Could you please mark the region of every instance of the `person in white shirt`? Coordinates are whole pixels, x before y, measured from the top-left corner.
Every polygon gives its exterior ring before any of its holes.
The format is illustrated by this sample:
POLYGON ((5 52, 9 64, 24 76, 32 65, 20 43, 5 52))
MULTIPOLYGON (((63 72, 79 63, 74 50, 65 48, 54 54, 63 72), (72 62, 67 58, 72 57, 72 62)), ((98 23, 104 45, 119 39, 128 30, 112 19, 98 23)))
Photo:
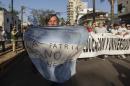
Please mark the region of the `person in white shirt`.
POLYGON ((98 25, 99 26, 95 28, 96 33, 107 33, 107 29, 103 26, 103 23, 99 23, 98 25))
POLYGON ((130 24, 127 24, 127 29, 130 33, 130 24))
POLYGON ((126 24, 127 23, 123 22, 122 21, 121 25, 122 26, 118 29, 122 31, 127 30, 126 24))
POLYGON ((119 24, 115 23, 114 22, 113 27, 111 30, 111 33, 114 35, 120 35, 119 30, 119 24))
MULTIPOLYGON (((107 28, 103 26, 105 25, 101 22, 99 24, 98 22, 98 27, 95 27, 95 32, 98 33, 108 33, 107 28)), ((107 59, 108 55, 102 55, 97 57, 102 58, 100 59, 105 60, 106 57, 107 59)), ((98 43, 98 40, 97 41, 98 43)), ((100 47, 100 44, 99 45, 100 47)))
POLYGON ((123 35, 124 37, 129 38, 130 38, 130 24, 127 24, 126 27, 125 33, 123 35))
POLYGON ((120 36, 124 37, 128 34, 126 24, 125 22, 122 22, 120 28, 119 26, 119 30, 120 36))
MULTIPOLYGON (((120 25, 116 23, 114 24, 113 25, 113 30, 112 28, 111 32, 113 35, 117 35, 121 37, 124 37, 126 35, 127 31, 126 26, 125 28, 125 24, 124 24, 120 26, 120 25)), ((127 57, 123 54, 121 55, 117 55, 118 58, 120 58, 120 57, 124 59, 127 57)))

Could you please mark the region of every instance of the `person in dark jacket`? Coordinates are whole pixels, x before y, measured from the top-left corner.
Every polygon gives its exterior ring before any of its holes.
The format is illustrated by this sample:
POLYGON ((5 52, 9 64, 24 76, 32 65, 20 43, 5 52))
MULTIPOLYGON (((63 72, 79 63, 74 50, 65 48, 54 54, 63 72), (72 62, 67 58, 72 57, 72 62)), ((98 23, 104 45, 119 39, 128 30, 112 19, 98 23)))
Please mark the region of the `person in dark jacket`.
POLYGON ((5 51, 5 32, 3 28, 2 27, 1 25, 0 28, 0 46, 2 47, 2 51, 5 51))

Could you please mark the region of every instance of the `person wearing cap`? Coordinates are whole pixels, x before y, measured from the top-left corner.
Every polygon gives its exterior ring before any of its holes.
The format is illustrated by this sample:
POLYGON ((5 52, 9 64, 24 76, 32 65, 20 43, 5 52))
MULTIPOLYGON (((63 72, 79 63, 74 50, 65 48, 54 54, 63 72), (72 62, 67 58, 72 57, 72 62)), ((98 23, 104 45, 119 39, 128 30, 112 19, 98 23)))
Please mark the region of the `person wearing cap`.
POLYGON ((16 26, 14 26, 11 32, 11 35, 12 47, 13 52, 17 52, 16 49, 16 45, 17 37, 17 33, 18 33, 16 29, 16 26))

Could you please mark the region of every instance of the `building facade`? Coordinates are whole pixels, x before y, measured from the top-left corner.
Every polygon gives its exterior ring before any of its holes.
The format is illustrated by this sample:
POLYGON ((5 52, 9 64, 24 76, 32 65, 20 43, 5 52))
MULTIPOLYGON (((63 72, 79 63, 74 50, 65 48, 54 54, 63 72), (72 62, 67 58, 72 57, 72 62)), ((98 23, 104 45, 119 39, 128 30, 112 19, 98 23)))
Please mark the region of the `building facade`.
MULTIPOLYGON (((7 9, 1 8, 0 11, 0 26, 2 26, 5 31, 9 33, 10 31, 11 33, 11 29, 13 24, 12 17, 11 13, 6 10, 7 9)), ((20 21, 18 16, 13 16, 14 21, 14 25, 15 25, 17 30, 19 30, 18 27, 19 29, 20 21)))
POLYGON ((88 2, 81 2, 82 9, 79 10, 78 21, 77 23, 79 24, 79 19, 83 16, 88 13, 88 8, 89 10, 88 6, 88 2))
POLYGON ((119 18, 121 18, 123 20, 129 21, 130 23, 130 0, 118 0, 118 14, 119 18))
MULTIPOLYGON (((109 17, 108 18, 108 14, 109 13, 105 12, 97 11, 99 12, 95 12, 95 18, 96 24, 100 22, 105 23, 107 22, 109 17)), ((93 21, 93 12, 88 12, 86 15, 82 16, 79 20, 79 24, 82 25, 85 23, 83 22, 88 22, 93 21)))
POLYGON ((77 23, 77 21, 79 14, 80 10, 83 10, 85 6, 85 4, 80 0, 68 0, 67 9, 67 20, 69 21, 70 25, 75 25, 73 24, 77 23))

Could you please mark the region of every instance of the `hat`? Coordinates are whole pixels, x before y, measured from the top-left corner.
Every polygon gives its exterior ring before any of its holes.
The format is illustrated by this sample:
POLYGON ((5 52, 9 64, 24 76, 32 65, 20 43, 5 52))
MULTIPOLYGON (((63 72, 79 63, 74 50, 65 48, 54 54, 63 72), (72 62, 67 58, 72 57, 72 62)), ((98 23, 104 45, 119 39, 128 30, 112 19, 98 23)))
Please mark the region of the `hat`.
POLYGON ((126 21, 121 21, 121 24, 126 24, 126 21))
POLYGON ((116 27, 114 26, 119 26, 119 24, 118 23, 114 23, 113 26, 116 27))

